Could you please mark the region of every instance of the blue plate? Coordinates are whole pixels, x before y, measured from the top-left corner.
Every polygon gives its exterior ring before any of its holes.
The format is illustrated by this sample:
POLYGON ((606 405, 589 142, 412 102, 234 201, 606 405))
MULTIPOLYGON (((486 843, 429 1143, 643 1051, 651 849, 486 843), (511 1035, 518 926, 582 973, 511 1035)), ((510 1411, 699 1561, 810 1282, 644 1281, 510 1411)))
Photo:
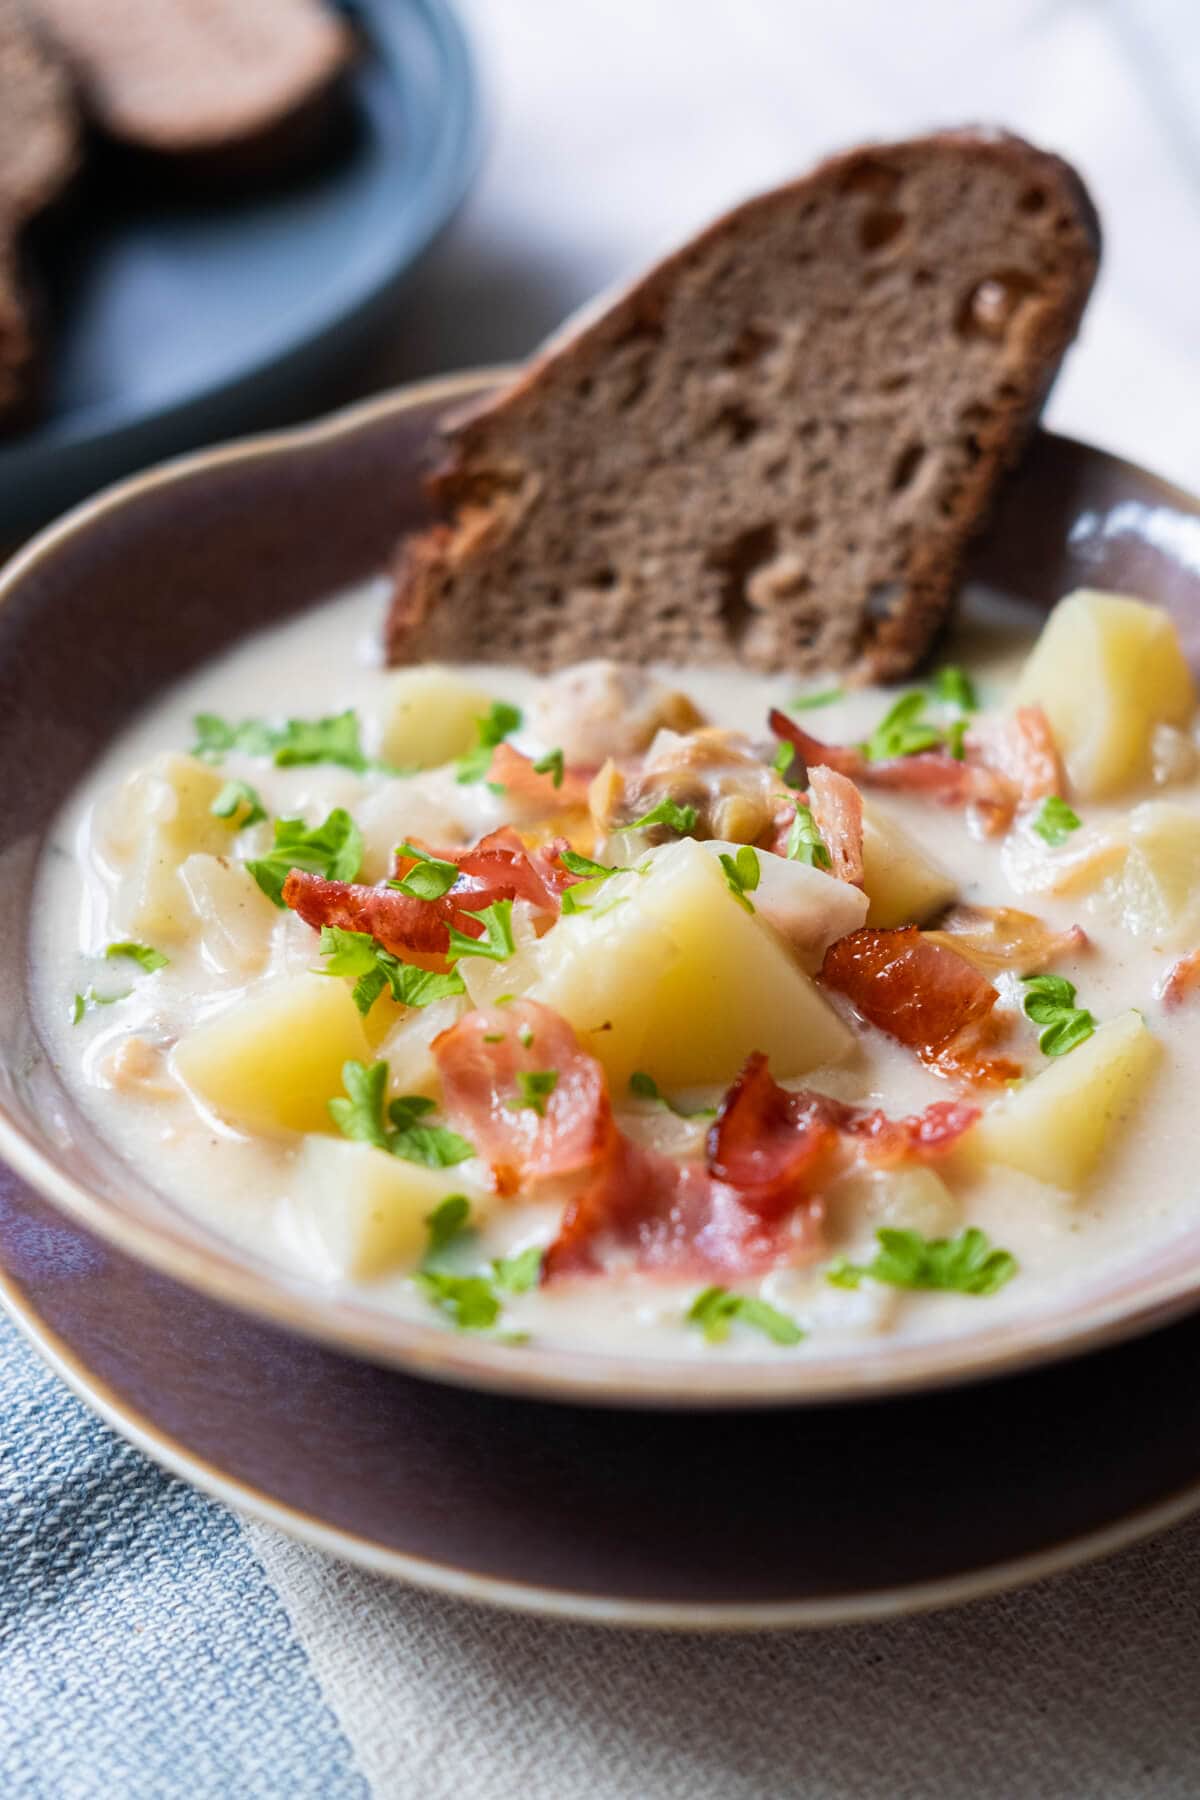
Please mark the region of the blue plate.
POLYGON ((480 155, 477 94, 467 46, 457 21, 441 0, 359 0, 353 10, 366 42, 352 81, 353 119, 344 144, 311 171, 269 191, 196 198, 161 188, 136 191, 133 161, 119 175, 98 170, 45 234, 50 341, 48 388, 41 420, 31 431, 0 441, 0 532, 18 533, 121 474, 196 444, 279 418, 300 385, 310 385, 382 320, 401 283, 462 200, 480 155))

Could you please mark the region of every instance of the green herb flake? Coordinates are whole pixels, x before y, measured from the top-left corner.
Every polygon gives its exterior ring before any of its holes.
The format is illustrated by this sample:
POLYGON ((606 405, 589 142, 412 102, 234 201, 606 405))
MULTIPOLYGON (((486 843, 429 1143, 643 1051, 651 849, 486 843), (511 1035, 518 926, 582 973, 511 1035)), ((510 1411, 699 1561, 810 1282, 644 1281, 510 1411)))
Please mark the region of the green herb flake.
POLYGON ((545 1116, 546 1102, 556 1089, 559 1081, 559 1072, 555 1070, 521 1070, 516 1073, 517 1094, 505 1102, 507 1109, 515 1112, 531 1108, 540 1118, 545 1116))
POLYGON ((832 867, 831 855, 817 829, 810 807, 805 803, 797 801, 795 816, 790 826, 785 849, 786 857, 819 869, 828 870, 832 867))
POLYGON ((449 1167, 474 1155, 474 1148, 468 1141, 446 1128, 422 1122, 435 1105, 427 1096, 404 1096, 393 1100, 384 1112, 389 1065, 383 1059, 369 1065, 351 1059, 343 1065, 342 1077, 345 1094, 328 1100, 329 1114, 345 1138, 369 1144, 392 1155, 433 1168, 449 1167))
POLYGON ((704 1107, 689 1111, 679 1106, 662 1093, 653 1077, 646 1072, 641 1070, 632 1072, 629 1081, 630 1092, 638 1098, 660 1104, 678 1117, 685 1120, 716 1117, 716 1107, 704 1107))
POLYGON ((258 756, 271 756, 278 767, 328 762, 362 772, 370 766, 361 748, 357 715, 351 708, 341 714, 311 721, 290 719, 282 726, 273 726, 264 721, 252 719, 233 724, 210 712, 196 715, 193 722, 197 740, 191 754, 217 764, 232 750, 258 756))
POLYGON ((387 886, 411 897, 427 901, 439 899, 447 893, 459 877, 460 871, 455 863, 436 858, 406 841, 399 846, 396 854, 415 859, 414 865, 403 878, 389 880, 387 886))
POLYGON ((662 825, 682 836, 686 835, 694 829, 698 816, 697 808, 690 805, 681 806, 669 797, 665 797, 657 805, 622 829, 633 830, 662 825))
POLYGON ((1032 823, 1032 828, 1049 846, 1058 847, 1064 844, 1070 835, 1081 827, 1082 821, 1072 808, 1058 795, 1049 795, 1043 800, 1040 808, 1032 823))
POLYGON ((564 755, 562 748, 554 748, 533 763, 532 768, 535 774, 551 776, 554 789, 561 788, 565 774, 564 755))
POLYGON ((481 957, 498 962, 506 960, 515 953, 515 941, 512 928, 513 901, 502 900, 473 914, 485 927, 485 935, 477 940, 452 925, 449 929, 448 959, 453 962, 464 957, 481 957))
POLYGON ((422 1007, 445 997, 466 992, 461 977, 454 971, 444 974, 423 970, 401 962, 367 933, 326 926, 321 929, 319 951, 326 965, 319 973, 353 979, 352 996, 359 1011, 365 1016, 382 993, 389 988, 399 1004, 422 1007))
POLYGON ((437 1308, 446 1314, 461 1331, 489 1331, 500 1315, 501 1303, 490 1282, 483 1276, 454 1274, 438 1270, 422 1269, 414 1278, 416 1284, 437 1308))
POLYGON ((946 665, 935 673, 933 681, 933 690, 938 699, 965 712, 976 712, 979 705, 975 689, 970 677, 962 667, 955 665, 946 665))
POLYGON ((515 1294, 528 1291, 535 1287, 539 1281, 544 1255, 544 1247, 534 1245, 510 1257, 494 1260, 491 1266, 493 1282, 502 1291, 515 1294))
POLYGON ((568 871, 581 877, 601 879, 622 872, 618 867, 600 863, 571 849, 564 849, 559 854, 559 860, 568 871))
POLYGON ((796 756, 796 749, 793 744, 785 740, 780 742, 773 759, 772 766, 782 780, 787 781, 788 775, 796 756))
POLYGON ((507 702, 495 701, 487 715, 476 720, 477 745, 456 763, 456 780, 461 784, 472 784, 485 780, 489 770, 495 748, 522 725, 522 712, 507 702))
POLYGON ((102 1007, 114 1004, 129 997, 134 990, 128 989, 109 994, 99 992, 94 986, 90 986, 83 992, 74 994, 71 1011, 71 1024, 76 1025, 82 1021, 86 1011, 96 1007, 102 1007))
POLYGON ((330 879, 352 882, 359 873, 363 851, 362 836, 354 821, 343 808, 332 810, 320 826, 309 828, 302 819, 282 819, 275 822, 273 847, 265 857, 248 861, 245 868, 276 907, 283 908, 282 888, 292 869, 298 869, 330 879))
POLYGON ((984 1231, 970 1226, 956 1238, 927 1240, 919 1231, 882 1228, 875 1233, 879 1248, 871 1264, 853 1265, 841 1257, 827 1271, 827 1279, 835 1286, 857 1288, 864 1277, 895 1287, 917 1290, 953 1291, 979 1296, 993 1294, 1017 1273, 1018 1265, 1012 1253, 992 1246, 984 1231))
POLYGON ((747 912, 752 913, 756 910, 748 895, 758 887, 761 877, 761 868, 757 853, 752 846, 742 845, 735 854, 720 853, 719 860, 725 875, 726 883, 735 899, 747 912))
POLYGON ((111 943, 106 948, 104 954, 107 959, 127 959, 136 962, 145 973, 152 973, 168 965, 170 960, 163 952, 153 947, 130 940, 123 940, 111 943))
POLYGON ((736 1322, 761 1332, 777 1344, 792 1346, 802 1341, 806 1334, 793 1319, 761 1298, 734 1293, 723 1287, 713 1286, 700 1291, 686 1315, 687 1322, 700 1326, 709 1343, 719 1343, 728 1339, 732 1325, 736 1322))
POLYGON ((230 822, 236 830, 244 829, 267 818, 268 814, 257 790, 245 780, 234 778, 225 783, 211 805, 210 811, 213 816, 230 822))
POLYGON ((1075 1006, 1076 989, 1072 983, 1060 975, 1039 974, 1022 978, 1025 994, 1022 1006, 1027 1017, 1041 1028, 1038 1041, 1040 1049, 1046 1056, 1060 1056, 1066 1054, 1090 1037, 1095 1029, 1095 1019, 1089 1011, 1075 1006))
POLYGON ((424 1221, 429 1233, 426 1258, 437 1256, 469 1228, 471 1207, 468 1198, 461 1194, 452 1194, 443 1199, 424 1221))
POLYGON ((789 703, 789 710, 794 712, 817 709, 840 701, 844 696, 844 689, 840 687, 833 687, 811 693, 799 695, 789 703))
POLYGON ((869 761, 886 760, 914 754, 939 746, 943 741, 943 732, 923 715, 927 699, 923 692, 916 690, 898 699, 861 747, 869 761))
POLYGON ((268 755, 272 753, 278 735, 263 721, 250 719, 235 726, 214 713, 201 713, 194 716, 193 723, 196 741, 191 750, 193 756, 214 764, 221 762, 226 754, 235 749, 250 755, 268 755))

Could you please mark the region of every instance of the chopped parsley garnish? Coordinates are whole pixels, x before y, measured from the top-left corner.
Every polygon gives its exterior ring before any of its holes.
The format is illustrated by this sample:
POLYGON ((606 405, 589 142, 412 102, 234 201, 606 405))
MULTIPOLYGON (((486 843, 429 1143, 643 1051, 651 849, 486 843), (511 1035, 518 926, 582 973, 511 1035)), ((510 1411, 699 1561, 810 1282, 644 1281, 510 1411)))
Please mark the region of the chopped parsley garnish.
POLYGON ((779 744, 771 765, 782 780, 787 781, 789 771, 796 757, 796 747, 788 741, 782 740, 779 744))
POLYGON ((555 747, 533 763, 532 767, 534 774, 551 775, 552 785, 557 789, 562 786, 565 771, 563 750, 555 747))
POLYGON ((398 847, 398 854, 415 859, 415 866, 402 878, 388 881, 387 886, 411 897, 423 900, 436 900, 445 895, 459 877, 460 871, 455 863, 436 858, 406 841, 398 847))
POLYGON ((795 817, 790 827, 785 849, 786 857, 819 869, 829 870, 832 866, 832 859, 829 851, 818 831, 810 808, 807 804, 797 801, 795 817))
POLYGON ((943 734, 939 727, 923 716, 927 696, 917 689, 903 696, 894 704, 861 747, 868 760, 875 761, 902 757, 937 747, 943 742, 943 734))
POLYGON ((535 1245, 510 1257, 494 1260, 491 1266, 493 1279, 496 1286, 508 1293, 520 1293, 528 1291, 537 1285, 540 1276, 544 1253, 543 1247, 535 1245))
POLYGON ((512 927, 513 901, 502 899, 472 915, 485 925, 485 935, 477 939, 452 926, 449 927, 449 939, 448 958, 453 962, 465 957, 481 957, 497 962, 506 960, 516 951, 512 927))
POLYGON ((956 1238, 927 1240, 919 1231, 882 1228, 875 1233, 880 1247, 871 1263, 855 1266, 842 1257, 827 1270, 827 1279, 836 1286, 857 1288, 863 1278, 906 1289, 955 1291, 972 1295, 991 1295, 1015 1275, 1019 1266, 1010 1252, 992 1246, 984 1231, 970 1226, 956 1238))
POLYGON ((843 699, 844 691, 842 687, 833 687, 796 697, 790 703, 789 710, 794 711, 810 710, 823 707, 843 699))
POLYGON ((960 717, 950 722, 945 731, 946 746, 951 756, 956 760, 965 761, 965 737, 969 724, 965 717, 960 717))
POLYGON ((479 1275, 458 1275, 439 1270, 423 1269, 413 1279, 434 1305, 447 1314, 459 1329, 487 1331, 494 1325, 501 1312, 501 1302, 487 1278, 479 1275))
POLYGON ((540 1118, 545 1116, 546 1102, 556 1089, 559 1081, 559 1072, 555 1070, 520 1070, 515 1075, 517 1094, 505 1102, 507 1109, 513 1111, 532 1109, 540 1118))
POLYGON ((474 1155, 474 1148, 467 1140, 446 1128, 421 1122, 436 1104, 425 1096, 405 1096, 394 1099, 384 1111, 389 1064, 383 1059, 369 1065, 351 1059, 343 1065, 342 1075, 345 1094, 328 1100, 328 1111, 344 1137, 363 1142, 403 1159, 434 1168, 450 1167, 474 1155))
POLYGON ((248 720, 233 725, 216 714, 197 714, 193 722, 197 737, 192 754, 204 760, 218 764, 229 751, 240 750, 252 755, 270 755, 278 767, 330 762, 362 773, 370 766, 362 750, 357 716, 352 708, 340 714, 315 720, 288 719, 283 726, 273 726, 261 720, 248 720))
POLYGON ((629 1081, 630 1092, 640 1099, 657 1102, 681 1119, 711 1118, 716 1116, 716 1107, 705 1107, 690 1111, 680 1107, 662 1093, 653 1077, 646 1072, 641 1070, 632 1072, 629 1081))
POLYGON ((134 961, 148 974, 168 965, 170 959, 161 951, 153 947, 130 940, 123 940, 111 943, 106 948, 104 954, 107 959, 126 959, 134 961))
POLYGON ((71 1015, 71 1024, 76 1025, 82 1021, 86 1011, 99 1006, 108 1006, 129 997, 133 990, 127 989, 111 994, 99 993, 94 986, 89 986, 83 993, 76 992, 73 999, 71 1015))
POLYGON ((571 849, 564 849, 559 854, 559 860, 569 872, 587 878, 606 878, 611 875, 621 872, 617 867, 603 864, 585 856, 571 849))
POLYGON ((470 1217, 470 1203, 467 1197, 461 1194, 453 1194, 446 1197, 425 1219, 429 1235, 426 1257, 430 1258, 437 1255, 468 1229, 470 1217))
POLYGON ((318 949, 327 962, 321 973, 349 978, 354 981, 352 996, 361 1014, 367 1014, 380 994, 387 988, 397 1002, 406 1006, 423 1007, 443 998, 465 992, 464 982, 457 972, 439 973, 418 968, 404 963, 382 947, 370 934, 326 926, 321 931, 318 949))
POLYGON ((352 882, 360 870, 363 851, 362 835, 350 815, 342 808, 332 810, 321 826, 309 828, 302 819, 275 820, 273 848, 265 857, 247 861, 246 868, 262 890, 277 907, 283 908, 282 888, 293 867, 327 878, 352 882))
POLYGON ((742 845, 735 854, 720 853, 719 859, 730 891, 739 904, 748 912, 752 913, 756 910, 748 895, 758 887, 761 877, 761 868, 757 852, 750 845, 742 845))
POLYGON ((1065 843, 1071 833, 1080 828, 1082 821, 1072 808, 1058 795, 1050 795, 1045 798, 1032 822, 1032 828, 1049 846, 1058 847, 1065 843))
POLYGON ((490 767, 494 751, 509 735, 519 729, 522 723, 522 711, 506 702, 495 700, 486 716, 476 719, 477 745, 459 760, 456 766, 456 779, 461 784, 472 784, 485 780, 490 767))
POLYGON ((235 829, 240 830, 266 819, 268 815, 257 790, 250 784, 238 778, 233 778, 226 782, 211 805, 210 811, 213 816, 231 821, 235 829))
POLYGON ((690 805, 680 806, 668 796, 655 806, 622 829, 633 830, 660 825, 664 825, 681 836, 686 835, 694 829, 698 816, 697 809, 690 805))
POLYGON ((956 665, 946 665, 936 672, 933 681, 933 690, 938 699, 965 712, 978 711, 978 701, 972 681, 964 669, 956 665))
POLYGON ((1022 978, 1025 993, 1023 1007, 1027 1017, 1042 1028, 1038 1040, 1040 1049, 1048 1056, 1059 1056, 1068 1053, 1092 1035, 1095 1029, 1095 1019, 1089 1011, 1075 1006, 1076 988, 1065 977, 1049 974, 1040 974, 1022 978))
POLYGON ((698 1325, 710 1343, 724 1342, 729 1336, 732 1324, 738 1322, 761 1332, 777 1344, 792 1346, 803 1340, 805 1333, 793 1319, 761 1298, 739 1294, 719 1286, 711 1286, 701 1291, 686 1314, 687 1322, 698 1325))

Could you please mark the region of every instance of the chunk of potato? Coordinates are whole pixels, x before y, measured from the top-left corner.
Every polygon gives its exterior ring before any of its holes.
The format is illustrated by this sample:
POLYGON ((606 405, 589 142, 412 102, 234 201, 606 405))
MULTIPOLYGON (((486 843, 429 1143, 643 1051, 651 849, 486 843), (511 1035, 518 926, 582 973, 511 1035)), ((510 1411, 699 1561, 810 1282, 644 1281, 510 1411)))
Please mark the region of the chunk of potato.
POLYGON ((279 914, 243 866, 224 857, 194 853, 180 865, 179 876, 201 931, 201 950, 205 960, 220 974, 243 976, 261 971, 267 960, 272 932, 279 914))
POLYGON ((595 893, 591 911, 566 915, 527 955, 533 977, 528 992, 563 1014, 605 1066, 618 1094, 635 1068, 647 1071, 665 1088, 679 1088, 731 1081, 750 1051, 766 1052, 777 1077, 795 1076, 848 1054, 852 1040, 849 1031, 823 998, 772 926, 757 912, 744 911, 730 891, 718 861, 701 843, 685 839, 653 854, 646 872, 614 877, 595 893))
POLYGON ((866 924, 886 930, 910 923, 923 924, 951 903, 958 891, 954 879, 931 859, 894 818, 873 802, 863 802, 863 885, 869 901, 866 924))
POLYGON ((1101 1025, 1090 1039, 1047 1066, 1026 1084, 991 1106, 975 1128, 968 1143, 971 1154, 1012 1166, 1052 1186, 1067 1190, 1079 1188, 1096 1166, 1112 1138, 1130 1115, 1162 1051, 1139 1013, 1131 1010, 1101 1025))
POLYGON ((294 1219, 328 1271, 348 1279, 369 1279, 417 1263, 428 1247, 428 1217, 450 1194, 463 1193, 470 1199, 474 1219, 480 1217, 489 1197, 464 1179, 460 1168, 433 1169, 399 1158, 365 1143, 317 1135, 304 1138, 288 1190, 294 1219))
POLYGON ((176 1047, 172 1061, 175 1074, 212 1110, 246 1132, 334 1131, 326 1101, 342 1092, 341 1070, 346 1060, 371 1061, 367 1037, 345 981, 307 973, 275 980, 187 1034, 176 1047))
POLYGON ((1197 703, 1194 685, 1170 617, 1160 608, 1123 596, 1082 589, 1063 600, 1053 611, 1023 669, 1014 694, 1015 705, 1039 705, 1046 714, 1065 765, 1073 794, 1085 800, 1105 798, 1151 777, 1154 731, 1159 722, 1181 727, 1191 719, 1197 703))
POLYGON ((130 864, 117 898, 116 913, 130 933, 155 943, 183 941, 195 927, 195 915, 189 895, 180 877, 181 864, 194 853, 216 856, 228 851, 234 838, 228 822, 215 818, 210 808, 225 782, 220 772, 193 758, 168 753, 132 777, 120 794, 108 834, 115 852, 130 864))
POLYGON ((391 680, 381 734, 381 754, 386 761, 404 767, 433 768, 465 753, 476 741, 475 720, 487 715, 492 703, 491 696, 443 667, 428 665, 403 670, 391 680))
MULTIPOLYGON (((752 895, 757 914, 778 929, 804 968, 813 973, 820 967, 826 949, 835 940, 864 925, 867 917, 867 902, 863 891, 813 866, 765 852, 759 856, 759 882, 752 895)), ((742 846, 735 842, 702 839, 702 849, 719 862, 722 854, 735 857, 742 846)))
POLYGON ((1123 925, 1135 936, 1152 939, 1161 944, 1176 944, 1193 938, 1200 927, 1200 816, 1173 802, 1147 802, 1133 809, 1127 820, 1129 849, 1115 888, 1123 925))

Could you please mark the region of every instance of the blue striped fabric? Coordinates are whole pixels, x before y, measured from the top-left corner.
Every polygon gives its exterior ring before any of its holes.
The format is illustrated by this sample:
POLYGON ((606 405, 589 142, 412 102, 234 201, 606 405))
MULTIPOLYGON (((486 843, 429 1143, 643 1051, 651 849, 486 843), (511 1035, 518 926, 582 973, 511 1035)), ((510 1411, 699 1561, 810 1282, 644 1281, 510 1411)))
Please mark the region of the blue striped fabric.
POLYGON ((153 1800, 182 1793, 193 1800, 288 1796, 288 1800, 366 1800, 368 1790, 276 1596, 233 1515, 159 1471, 102 1425, 45 1369, 8 1319, 0 1313, 0 1795, 39 1800, 153 1800))

